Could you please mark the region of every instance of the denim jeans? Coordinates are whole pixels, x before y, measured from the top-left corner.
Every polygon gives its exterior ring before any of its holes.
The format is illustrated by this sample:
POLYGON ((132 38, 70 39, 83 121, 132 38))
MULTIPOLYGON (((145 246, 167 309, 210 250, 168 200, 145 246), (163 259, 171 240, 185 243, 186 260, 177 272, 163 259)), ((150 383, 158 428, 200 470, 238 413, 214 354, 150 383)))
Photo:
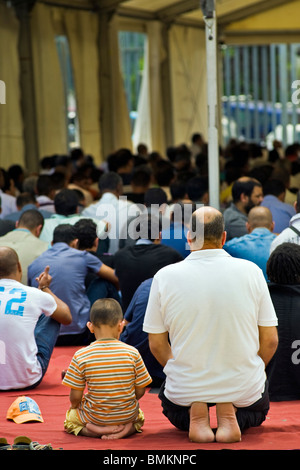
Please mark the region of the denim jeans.
POLYGON ((42 375, 39 381, 29 387, 22 390, 29 390, 38 386, 41 382, 47 370, 54 347, 59 333, 60 327, 60 323, 50 317, 46 316, 43 313, 39 318, 35 328, 35 338, 38 350, 37 354, 37 358, 41 366, 42 370, 42 375))

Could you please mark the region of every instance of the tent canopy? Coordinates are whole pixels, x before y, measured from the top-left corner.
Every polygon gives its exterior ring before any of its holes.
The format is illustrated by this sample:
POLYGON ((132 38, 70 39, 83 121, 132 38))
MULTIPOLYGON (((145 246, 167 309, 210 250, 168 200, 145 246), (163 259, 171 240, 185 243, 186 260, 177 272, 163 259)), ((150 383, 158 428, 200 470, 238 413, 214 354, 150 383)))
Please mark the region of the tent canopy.
MULTIPOLYGON (((93 155, 97 163, 103 161, 109 153, 121 147, 133 147, 130 123, 119 60, 118 32, 123 29, 144 32, 147 37, 144 74, 139 107, 139 130, 138 139, 147 143, 150 149, 164 154, 167 146, 188 143, 193 132, 200 132, 208 139, 207 76, 205 25, 200 0, 39 0, 35 1, 13 0, 9 2, 0 0, 0 78, 6 85, 6 103, 0 105, 0 150, 1 166, 6 167, 13 163, 19 163, 31 171, 37 170, 42 156, 68 152, 65 119, 66 110, 64 86, 54 38, 64 34, 68 40, 74 78, 79 122, 80 144, 86 152, 93 155)), ((216 0, 217 43, 236 44, 269 44, 273 42, 299 42, 300 30, 297 23, 300 13, 300 2, 295 0, 216 0)))

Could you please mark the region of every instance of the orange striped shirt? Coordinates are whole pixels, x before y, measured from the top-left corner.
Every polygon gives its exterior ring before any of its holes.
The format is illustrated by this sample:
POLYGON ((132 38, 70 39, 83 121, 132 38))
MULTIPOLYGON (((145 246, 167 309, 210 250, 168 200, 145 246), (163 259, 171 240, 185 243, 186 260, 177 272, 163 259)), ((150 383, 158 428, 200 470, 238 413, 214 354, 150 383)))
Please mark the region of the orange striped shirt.
POLYGON ((116 339, 109 338, 96 341, 76 352, 73 357, 62 383, 78 390, 84 390, 87 385, 87 391, 80 406, 77 410, 79 419, 84 423, 89 422, 101 425, 116 424, 122 424, 133 421, 137 415, 139 405, 135 395, 135 387, 145 387, 150 384, 152 380, 137 349, 116 339))

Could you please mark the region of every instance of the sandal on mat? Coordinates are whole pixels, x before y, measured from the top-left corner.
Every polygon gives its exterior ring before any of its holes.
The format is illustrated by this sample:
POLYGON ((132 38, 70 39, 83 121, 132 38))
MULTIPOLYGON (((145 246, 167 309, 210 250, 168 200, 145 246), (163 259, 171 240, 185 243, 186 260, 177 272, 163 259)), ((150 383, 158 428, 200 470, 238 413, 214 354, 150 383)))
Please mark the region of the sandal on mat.
POLYGON ((62 450, 61 448, 59 449, 54 449, 50 443, 44 445, 39 443, 35 441, 34 441, 30 443, 30 450, 62 450))
POLYGON ((6 438, 0 438, 0 450, 12 450, 12 446, 8 443, 6 438))
POLYGON ((30 447, 31 439, 26 436, 17 436, 14 440, 14 442, 12 446, 12 450, 30 450, 30 447))

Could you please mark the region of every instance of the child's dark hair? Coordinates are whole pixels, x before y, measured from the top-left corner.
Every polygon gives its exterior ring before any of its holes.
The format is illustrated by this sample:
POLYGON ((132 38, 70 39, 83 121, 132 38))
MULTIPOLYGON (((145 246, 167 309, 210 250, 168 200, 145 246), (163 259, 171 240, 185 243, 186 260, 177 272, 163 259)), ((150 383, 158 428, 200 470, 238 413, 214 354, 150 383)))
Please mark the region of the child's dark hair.
POLYGON ((119 321, 123 319, 123 312, 121 307, 119 303, 115 299, 109 298, 99 299, 94 302, 91 308, 90 315, 90 320, 96 327, 100 327, 102 325, 107 325, 112 327, 116 326, 119 321))

